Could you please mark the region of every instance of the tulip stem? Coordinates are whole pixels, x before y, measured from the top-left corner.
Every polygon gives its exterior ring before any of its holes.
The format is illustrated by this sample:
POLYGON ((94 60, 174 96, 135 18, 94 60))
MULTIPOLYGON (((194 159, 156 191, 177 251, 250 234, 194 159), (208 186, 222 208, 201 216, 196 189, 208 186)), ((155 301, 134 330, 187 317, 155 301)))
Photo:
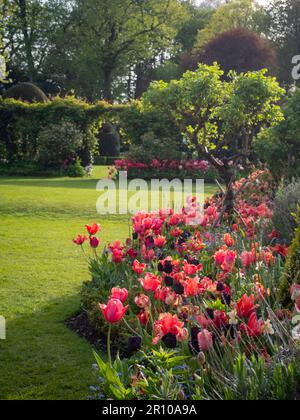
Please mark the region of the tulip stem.
POLYGON ((127 322, 124 317, 123 320, 128 329, 137 336, 139 335, 127 322))
POLYGON ((112 363, 111 350, 111 332, 112 328, 111 324, 109 324, 109 328, 107 338, 107 349, 109 365, 112 367, 112 363))

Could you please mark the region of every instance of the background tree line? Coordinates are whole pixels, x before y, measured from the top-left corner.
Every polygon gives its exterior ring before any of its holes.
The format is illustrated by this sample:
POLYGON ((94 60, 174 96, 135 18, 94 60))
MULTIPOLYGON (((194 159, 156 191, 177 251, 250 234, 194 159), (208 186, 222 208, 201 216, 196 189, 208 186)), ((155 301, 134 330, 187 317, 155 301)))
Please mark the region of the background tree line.
POLYGON ((7 65, 11 82, 28 81, 36 83, 48 94, 64 94, 74 91, 76 95, 89 99, 124 100, 139 98, 153 80, 165 80, 177 79, 188 69, 195 69, 199 62, 210 64, 217 60, 225 72, 231 68, 237 71, 258 70, 266 66, 285 85, 292 84, 292 57, 300 53, 300 0, 271 0, 263 7, 251 0, 209 1, 199 2, 188 0, 0 0, 0 53, 9 59, 7 65))

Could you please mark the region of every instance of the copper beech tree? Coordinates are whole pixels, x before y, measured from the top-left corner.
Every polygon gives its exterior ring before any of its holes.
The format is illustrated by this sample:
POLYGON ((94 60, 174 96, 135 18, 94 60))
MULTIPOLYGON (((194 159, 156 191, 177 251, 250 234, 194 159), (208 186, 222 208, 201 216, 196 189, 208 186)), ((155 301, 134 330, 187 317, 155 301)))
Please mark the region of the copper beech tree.
POLYGON ((235 202, 236 194, 233 189, 233 185, 237 178, 239 165, 247 165, 252 149, 254 139, 263 129, 277 124, 283 117, 278 103, 284 92, 274 77, 267 77, 265 70, 237 75, 232 72, 224 82, 223 71, 215 64, 211 66, 200 65, 195 72, 187 71, 180 80, 167 83, 161 81, 153 83, 142 99, 144 109, 157 109, 168 115, 179 129, 192 150, 198 154, 199 159, 206 159, 217 170, 220 177, 226 185, 224 196, 223 208, 217 223, 220 222, 225 213, 233 214, 235 210, 235 202))

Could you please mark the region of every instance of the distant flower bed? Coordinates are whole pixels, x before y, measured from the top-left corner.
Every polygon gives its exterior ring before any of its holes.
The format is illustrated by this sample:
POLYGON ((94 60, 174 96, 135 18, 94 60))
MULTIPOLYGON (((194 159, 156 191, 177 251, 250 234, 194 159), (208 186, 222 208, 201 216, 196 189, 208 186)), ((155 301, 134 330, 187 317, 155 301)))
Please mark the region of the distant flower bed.
POLYGON ((208 182, 213 182, 217 176, 215 170, 211 168, 210 164, 206 161, 202 160, 182 160, 178 161, 174 160, 164 160, 154 159, 149 163, 139 162, 135 162, 128 160, 116 160, 115 163, 114 168, 110 169, 109 177, 113 177, 118 171, 126 171, 129 178, 141 178, 145 179, 160 178, 167 178, 169 179, 178 178, 182 179, 187 178, 196 178, 200 179, 204 178, 208 182))

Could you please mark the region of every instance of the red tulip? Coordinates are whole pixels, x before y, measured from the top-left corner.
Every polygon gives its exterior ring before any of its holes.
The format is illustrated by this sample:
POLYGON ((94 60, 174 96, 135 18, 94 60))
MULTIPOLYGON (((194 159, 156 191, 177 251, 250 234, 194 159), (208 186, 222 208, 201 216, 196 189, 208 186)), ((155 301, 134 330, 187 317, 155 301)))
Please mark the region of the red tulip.
POLYGON ((203 331, 199 333, 197 337, 198 341, 199 347, 202 352, 206 352, 213 348, 213 334, 207 330, 203 330, 203 331))
POLYGON ((141 284, 145 291, 149 291, 156 292, 157 289, 161 286, 162 280, 161 278, 154 275, 150 273, 147 273, 144 278, 143 278, 139 280, 141 284))
POLYGON ((253 312, 250 317, 247 325, 243 324, 241 326, 241 331, 245 333, 250 337, 254 337, 256 338, 264 334, 264 328, 265 324, 264 321, 260 320, 257 319, 257 315, 253 312))
POLYGON ((154 239, 154 245, 159 248, 163 248, 165 245, 167 241, 166 242, 166 237, 162 236, 159 236, 154 239))
POLYGON ((107 322, 112 323, 110 324, 115 324, 121 321, 125 314, 128 308, 128 306, 124 307, 121 301, 117 299, 110 299, 107 304, 108 305, 100 304, 100 308, 107 322))
POLYGON ((86 225, 86 228, 88 232, 91 236, 95 235, 99 232, 101 231, 101 226, 98 224, 95 223, 91 225, 86 225))
POLYGON ((235 241, 229 233, 225 234, 223 239, 225 244, 229 247, 229 248, 234 246, 235 245, 235 241))
POLYGON ((128 297, 128 292, 126 288, 121 289, 119 288, 113 288, 111 292, 111 299, 115 299, 119 300, 123 303, 125 303, 128 297))
POLYGON ((237 305, 237 313, 240 318, 249 318, 252 313, 254 312, 255 308, 255 299, 254 295, 252 295, 249 297, 246 293, 240 300, 237 305))
POLYGON ((81 246, 83 245, 88 238, 87 236, 78 235, 76 239, 73 240, 74 244, 81 246))
POLYGON ((133 264, 132 268, 135 273, 139 275, 141 275, 144 271, 146 267, 146 264, 139 263, 138 259, 137 261, 136 259, 133 263, 133 264))
POLYGON ((90 240, 90 246, 95 249, 98 248, 99 244, 100 244, 100 240, 96 237, 91 237, 90 240))

